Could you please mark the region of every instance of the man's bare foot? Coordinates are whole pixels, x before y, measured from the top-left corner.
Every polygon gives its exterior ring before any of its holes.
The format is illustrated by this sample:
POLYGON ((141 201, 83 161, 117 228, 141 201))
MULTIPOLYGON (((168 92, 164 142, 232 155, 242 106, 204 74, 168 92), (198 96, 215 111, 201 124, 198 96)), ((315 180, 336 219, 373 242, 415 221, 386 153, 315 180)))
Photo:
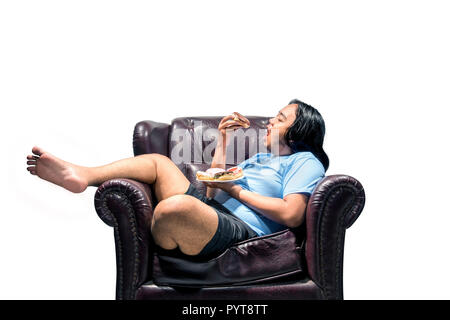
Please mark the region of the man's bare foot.
POLYGON ((72 192, 77 193, 83 192, 88 187, 88 182, 86 168, 66 162, 54 156, 38 147, 33 147, 32 152, 34 154, 27 156, 27 169, 30 173, 64 188, 72 192))

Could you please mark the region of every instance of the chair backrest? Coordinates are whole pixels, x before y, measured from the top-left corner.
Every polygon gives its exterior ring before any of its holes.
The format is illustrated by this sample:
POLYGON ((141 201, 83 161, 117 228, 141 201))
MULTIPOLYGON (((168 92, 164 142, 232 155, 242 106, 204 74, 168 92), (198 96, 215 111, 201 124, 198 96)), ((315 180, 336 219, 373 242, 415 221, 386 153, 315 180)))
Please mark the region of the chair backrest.
MULTIPOLYGON (((196 181, 195 173, 199 170, 203 171, 209 168, 213 157, 218 135, 217 127, 223 117, 197 117, 180 117, 172 120, 168 135, 168 155, 197 189, 205 195, 206 189, 203 183, 196 181)), ((226 162, 227 168, 234 166, 254 155, 259 152, 268 152, 263 150, 263 139, 266 133, 266 127, 270 117, 250 116, 246 116, 249 120, 251 124, 249 128, 236 130, 233 134, 233 140, 227 148, 227 158, 226 162)))

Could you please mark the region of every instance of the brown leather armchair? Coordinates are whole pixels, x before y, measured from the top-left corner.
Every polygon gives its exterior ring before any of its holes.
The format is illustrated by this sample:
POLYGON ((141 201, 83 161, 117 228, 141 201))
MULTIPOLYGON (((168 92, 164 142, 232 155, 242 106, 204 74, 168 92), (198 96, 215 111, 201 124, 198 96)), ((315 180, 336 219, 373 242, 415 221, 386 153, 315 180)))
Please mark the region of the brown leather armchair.
MULTIPOLYGON (((108 225, 113 227, 116 247, 116 264, 117 270, 116 299, 241 299, 261 300, 274 299, 343 299, 343 256, 345 232, 359 216, 365 204, 365 194, 362 185, 355 179, 346 175, 330 175, 321 180, 309 198, 305 222, 301 227, 251 239, 234 245, 217 258, 201 262, 160 255, 155 248, 147 222, 157 203, 151 186, 128 179, 113 179, 102 184, 95 194, 95 208, 100 218, 108 225)), ((177 165, 187 177, 201 192, 206 192, 205 187, 195 179, 195 172, 209 167, 209 163, 196 163, 194 153, 205 150, 207 141, 200 138, 206 128, 217 128, 221 117, 184 117, 174 119, 171 124, 143 121, 136 124, 133 137, 134 154, 157 153, 170 157, 173 148, 177 141, 173 135, 179 129, 185 129, 192 141, 191 160, 177 165)), ((248 116, 252 129, 265 130, 269 117, 248 116)), ((253 147, 258 142, 250 136, 245 139, 245 160, 257 152, 253 147)), ((229 166, 236 165, 237 153, 230 162, 229 166)))

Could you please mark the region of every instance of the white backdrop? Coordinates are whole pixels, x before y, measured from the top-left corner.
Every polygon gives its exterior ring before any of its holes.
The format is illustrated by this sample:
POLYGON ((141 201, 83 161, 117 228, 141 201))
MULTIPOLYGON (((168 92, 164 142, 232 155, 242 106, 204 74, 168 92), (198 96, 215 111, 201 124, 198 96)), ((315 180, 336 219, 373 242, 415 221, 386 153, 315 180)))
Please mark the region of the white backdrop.
POLYGON ((448 9, 443 1, 317 1, 306 3, 295 1, 190 1, 134 1, 2 1, 0 9, 1 192, 2 206, 0 224, 0 299, 115 299, 115 252, 112 229, 101 222, 94 209, 94 187, 75 195, 30 175, 26 170, 25 156, 37 145, 66 160, 80 165, 95 166, 132 156, 132 132, 136 122, 147 119, 168 123, 174 117, 196 115, 225 115, 233 110, 248 115, 272 116, 292 99, 297 98, 315 106, 325 119, 327 130, 324 147, 330 158, 328 175, 344 173, 357 178, 365 187, 367 200, 364 212, 346 234, 344 266, 344 298, 349 299, 449 299, 450 263, 447 247, 450 239, 446 183, 449 177, 448 125, 450 57, 448 9))

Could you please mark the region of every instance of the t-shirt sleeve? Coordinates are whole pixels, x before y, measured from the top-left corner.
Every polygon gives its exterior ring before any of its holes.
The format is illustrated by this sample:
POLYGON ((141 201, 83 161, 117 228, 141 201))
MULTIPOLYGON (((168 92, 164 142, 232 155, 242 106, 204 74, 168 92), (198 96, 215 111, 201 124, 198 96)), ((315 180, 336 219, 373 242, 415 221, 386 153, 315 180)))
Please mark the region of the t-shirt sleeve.
POLYGON ((323 166, 317 160, 309 159, 305 161, 298 161, 293 164, 290 168, 288 168, 285 176, 283 180, 283 197, 289 194, 294 193, 301 193, 310 196, 315 187, 319 181, 323 178, 325 174, 323 166))
POLYGON ((245 167, 246 163, 248 163, 248 159, 236 165, 236 167, 238 167, 242 169, 245 167))

